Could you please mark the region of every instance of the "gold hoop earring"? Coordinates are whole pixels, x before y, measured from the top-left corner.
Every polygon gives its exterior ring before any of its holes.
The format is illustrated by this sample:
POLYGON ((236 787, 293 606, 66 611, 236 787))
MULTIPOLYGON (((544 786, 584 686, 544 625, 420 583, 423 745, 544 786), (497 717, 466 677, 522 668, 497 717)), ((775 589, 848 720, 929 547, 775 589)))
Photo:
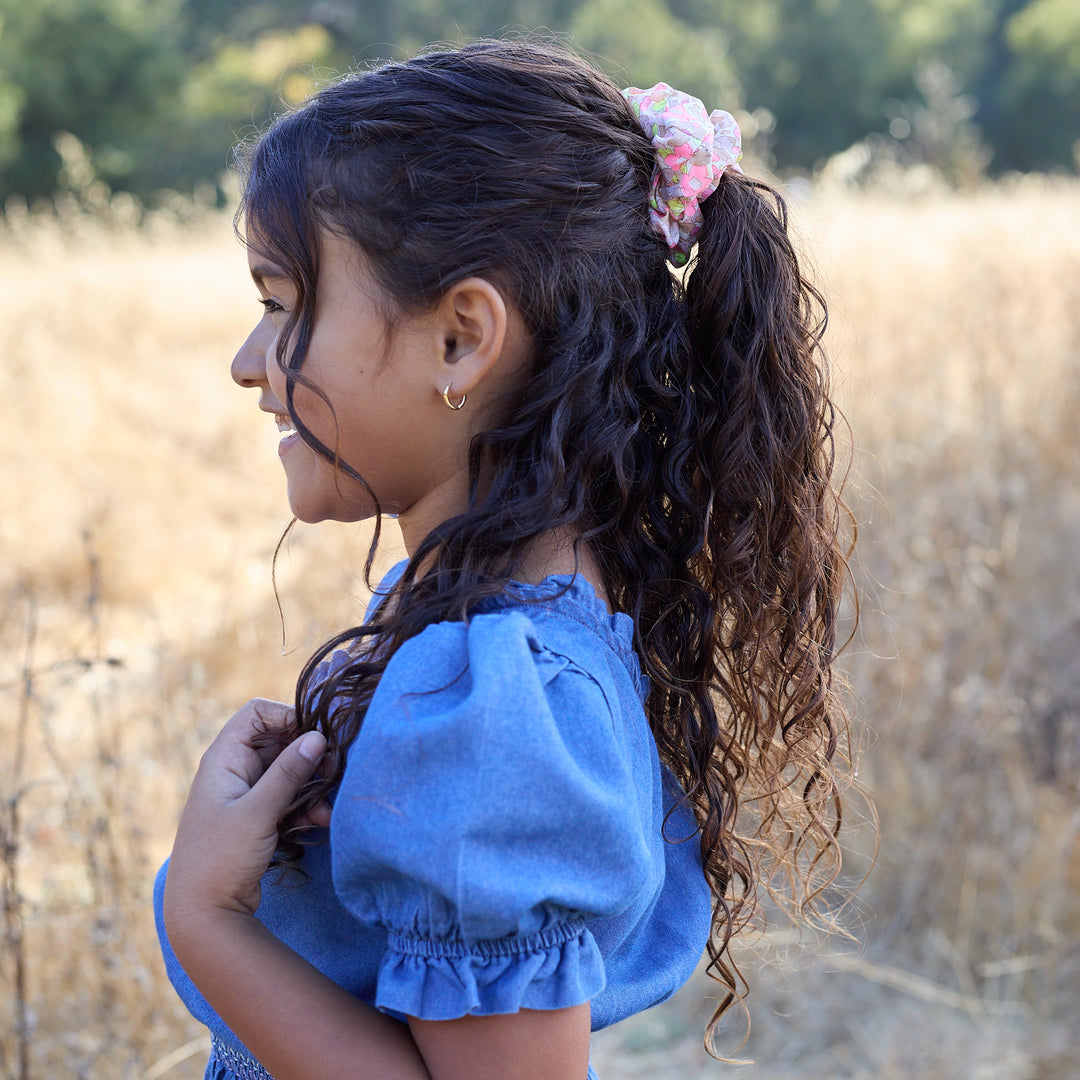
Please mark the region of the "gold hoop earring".
POLYGON ((466 404, 466 396, 464 393, 459 402, 455 403, 450 400, 449 394, 452 387, 452 382, 445 389, 442 393, 442 397, 447 406, 454 411, 460 410, 466 404))

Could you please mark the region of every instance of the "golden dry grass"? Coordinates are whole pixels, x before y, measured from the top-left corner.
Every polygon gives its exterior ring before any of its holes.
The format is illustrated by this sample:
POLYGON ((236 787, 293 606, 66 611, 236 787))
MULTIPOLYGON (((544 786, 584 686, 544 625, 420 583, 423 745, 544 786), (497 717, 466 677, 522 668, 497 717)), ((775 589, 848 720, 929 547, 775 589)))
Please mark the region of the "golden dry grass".
MULTIPOLYGON (((1063 1078, 1075 1075, 1073 1020, 1080 1002, 1080 341, 1080 185, 1022 180, 961 197, 942 193, 907 200, 818 192, 797 213, 832 303, 831 356, 856 447, 848 495, 863 530, 855 569, 864 621, 847 661, 866 744, 861 767, 881 813, 881 858, 862 893, 862 953, 791 953, 779 934, 755 945, 766 959, 753 969, 751 1076, 763 1078, 1063 1078)), ((298 531, 279 567, 291 652, 284 659, 270 583, 271 553, 286 518, 273 429, 228 377, 228 361, 257 309, 227 222, 210 216, 182 228, 164 221, 145 234, 82 223, 12 222, 0 234, 4 465, 0 480, 0 741, 5 949, 0 962, 0 1077, 19 1076, 21 1028, 33 1078, 193 1078, 202 1075, 201 1031, 180 1009, 162 975, 149 914, 148 893, 200 749, 236 705, 254 693, 285 697, 308 648, 357 612, 365 534, 348 527, 298 531), (20 1005, 15 964, 21 956, 25 981, 20 1005)), ((598 1038, 594 1060, 602 1078, 722 1076, 698 1047, 710 987, 697 979, 673 1002, 598 1038)), ((866 829, 855 836, 854 866, 865 860, 866 829)))

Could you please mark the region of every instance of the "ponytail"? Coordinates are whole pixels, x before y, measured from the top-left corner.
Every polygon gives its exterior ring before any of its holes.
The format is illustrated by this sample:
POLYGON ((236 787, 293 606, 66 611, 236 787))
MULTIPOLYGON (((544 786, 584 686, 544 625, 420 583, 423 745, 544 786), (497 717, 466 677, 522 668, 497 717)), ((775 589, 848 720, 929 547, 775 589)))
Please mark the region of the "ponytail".
POLYGON ((669 418, 680 436, 668 446, 669 472, 686 480, 669 488, 668 528, 672 539, 698 537, 694 549, 673 552, 671 580, 646 598, 641 616, 642 644, 654 688, 648 706, 661 755, 675 771, 696 808, 704 867, 716 900, 709 972, 728 988, 709 1028, 740 993, 741 974, 726 952, 732 935, 753 919, 761 890, 796 917, 811 917, 815 901, 839 873, 840 792, 834 773, 845 764, 840 749, 847 722, 833 686, 838 608, 846 567, 844 506, 831 484, 836 418, 819 349, 827 315, 821 296, 802 276, 788 233, 787 209, 778 191, 738 173, 727 172, 707 202, 684 295, 689 342, 680 416, 669 418))

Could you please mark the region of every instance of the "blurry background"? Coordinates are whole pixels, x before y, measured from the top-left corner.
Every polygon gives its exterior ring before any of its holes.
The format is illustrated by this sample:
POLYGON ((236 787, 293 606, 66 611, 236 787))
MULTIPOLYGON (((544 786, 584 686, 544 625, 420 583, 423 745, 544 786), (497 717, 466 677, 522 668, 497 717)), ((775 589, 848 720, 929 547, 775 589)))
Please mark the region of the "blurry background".
MULTIPOLYGON (((207 1040, 166 985, 150 920, 149 893, 200 751, 236 706, 255 693, 285 698, 308 651, 361 610, 366 532, 355 527, 297 528, 277 563, 286 645, 270 582, 271 553, 288 518, 273 426, 229 380, 227 363, 259 313, 242 252, 231 233, 229 147, 337 70, 439 41, 546 26, 594 51, 621 85, 670 81, 736 113, 748 138, 747 169, 774 174, 786 187, 804 250, 830 300, 835 387, 853 431, 847 497, 862 530, 854 569, 863 623, 847 655, 863 780, 881 814, 880 856, 847 920, 858 942, 797 940, 779 923, 742 947, 754 1027, 744 1049, 739 1016, 723 1029, 717 1049, 755 1059, 754 1066, 717 1065, 699 1040, 715 991, 698 977, 672 1002, 596 1038, 594 1056, 601 1077, 918 1078, 1066 1080, 1080 1075, 1080 485, 1080 9, 1074 0, 576 0, 397 0, 393 5, 330 0, 0 0, 0 606, 0 1078, 188 1080, 201 1076, 207 1040)), ((851 798, 850 876, 864 874, 874 841, 863 804, 851 798)))

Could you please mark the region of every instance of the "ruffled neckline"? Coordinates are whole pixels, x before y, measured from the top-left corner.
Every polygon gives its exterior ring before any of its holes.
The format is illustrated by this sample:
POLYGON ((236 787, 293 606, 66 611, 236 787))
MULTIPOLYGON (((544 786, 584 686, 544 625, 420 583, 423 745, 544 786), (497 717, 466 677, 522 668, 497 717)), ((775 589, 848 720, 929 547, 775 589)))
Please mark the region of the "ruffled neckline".
POLYGON ((477 610, 486 610, 491 606, 543 606, 575 617, 588 624, 598 623, 604 626, 621 641, 631 644, 633 637, 633 621, 622 612, 611 613, 590 582, 579 573, 549 575, 536 584, 511 580, 508 591, 503 595, 484 599, 477 606, 477 610))
MULTIPOLYGON (((644 692, 645 682, 638 657, 633 647, 634 625, 632 618, 623 612, 611 613, 590 582, 578 573, 549 575, 537 583, 511 581, 508 591, 502 595, 484 598, 471 609, 472 614, 489 614, 509 609, 548 613, 574 621, 594 633, 618 655, 628 670, 639 693, 644 692)), ((408 560, 402 560, 391 568, 384 576, 376 590, 376 596, 389 590, 404 571, 408 560)))
POLYGON ((599 636, 623 661, 640 693, 643 683, 640 662, 633 648, 634 624, 630 616, 621 612, 611 613, 590 582, 579 574, 551 574, 535 584, 512 581, 506 594, 481 600, 473 610, 481 614, 514 608, 528 612, 540 611, 573 620, 599 636))

